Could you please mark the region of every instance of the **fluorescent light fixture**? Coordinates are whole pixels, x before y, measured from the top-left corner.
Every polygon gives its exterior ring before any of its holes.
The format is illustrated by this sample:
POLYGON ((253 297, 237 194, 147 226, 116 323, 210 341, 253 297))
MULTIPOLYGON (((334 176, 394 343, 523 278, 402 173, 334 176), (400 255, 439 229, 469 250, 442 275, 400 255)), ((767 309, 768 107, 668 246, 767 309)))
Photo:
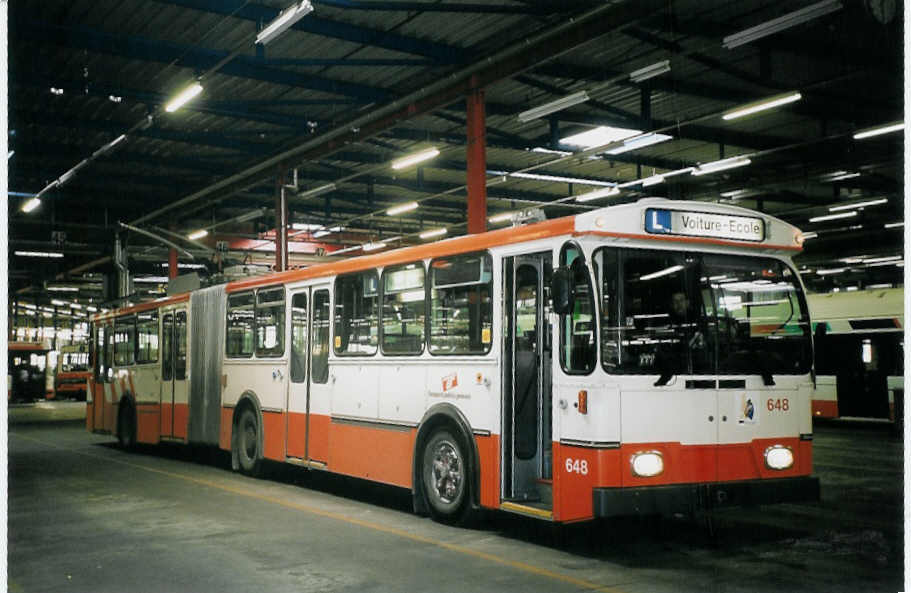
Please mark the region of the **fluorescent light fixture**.
POLYGON ((15 150, 10 150, 8 153, 8 160, 15 154, 15 150))
POLYGON ((394 216, 400 214, 417 209, 419 206, 418 202, 413 201, 407 203, 398 205, 391 208, 387 209, 386 214, 390 216, 394 216))
POLYGON ((641 179, 642 185, 644 187, 646 187, 659 184, 664 182, 664 176, 660 175, 654 175, 641 179))
POLYGON ((313 234, 313 238, 319 238, 330 235, 330 234, 340 232, 343 228, 339 226, 335 226, 328 229, 322 229, 317 231, 313 234))
POLYGON ((373 242, 367 243, 361 246, 364 252, 375 251, 387 247, 387 243, 383 242, 373 242))
POLYGON ((398 170, 403 169, 418 163, 434 158, 440 154, 440 151, 436 148, 431 148, 393 161, 391 165, 393 169, 398 170))
POLYGON ((631 81, 635 83, 639 83, 645 80, 658 76, 671 70, 669 60, 664 60, 648 66, 631 72, 629 76, 631 81))
POLYGON ((94 159, 105 154, 122 142, 127 138, 126 134, 122 134, 110 142, 106 144, 94 152, 92 156, 94 159))
POLYGON ((645 281, 669 275, 677 272, 683 269, 683 265, 674 265, 659 271, 641 276, 638 280, 645 281))
POLYGON ((173 113, 202 92, 203 88, 199 82, 195 82, 184 89, 176 96, 166 104, 165 109, 166 112, 173 113))
POLYGON ((192 240, 196 240, 204 237, 208 235, 208 230, 204 229, 200 229, 189 234, 188 239, 192 240))
POLYGON ((866 286, 866 289, 870 290, 879 289, 884 289, 891 288, 893 284, 887 283, 884 283, 880 284, 873 284, 866 286))
POLYGON ((748 165, 752 162, 750 159, 742 156, 738 156, 702 164, 692 171, 692 175, 697 176, 719 172, 725 170, 748 165))
POLYGON ((900 255, 896 255, 894 256, 889 256, 870 258, 864 259, 863 262, 865 264, 869 264, 883 262, 894 262, 897 260, 902 260, 904 256, 900 255))
POLYGON ((421 239, 425 239, 437 237, 445 235, 448 233, 448 229, 444 228, 438 228, 440 229, 431 230, 420 233, 419 236, 421 239))
POLYGON ((902 227, 904 226, 904 222, 896 222, 892 223, 888 223, 884 224, 884 228, 893 228, 902 227))
POLYGON ((801 234, 802 239, 805 240, 809 239, 816 238, 818 237, 818 233, 814 232, 807 232, 801 234))
POLYGON ((31 257, 54 258, 62 258, 64 253, 56 252, 47 252, 25 251, 15 251, 14 254, 21 257, 31 257))
POLYGON ((50 292, 78 292, 80 288, 72 286, 47 286, 46 290, 50 292))
POLYGON ((41 200, 36 197, 33 197, 25 202, 20 208, 23 213, 28 213, 34 210, 41 204, 41 200))
POLYGON ((568 156, 574 153, 560 150, 549 149, 544 147, 536 147, 532 149, 532 152, 547 154, 553 154, 561 156, 568 156))
POLYGON ((802 97, 801 93, 795 91, 768 98, 761 101, 755 102, 725 113, 722 117, 725 120, 730 120, 773 108, 800 100, 802 97))
POLYGON ((563 97, 559 99, 546 103, 520 113, 516 118, 521 122, 527 122, 576 105, 580 104, 589 100, 587 92, 583 90, 563 97))
POLYGON ((897 131, 903 130, 905 126, 903 121, 867 129, 854 134, 853 139, 863 139, 880 135, 897 131))
POLYGON ((298 231, 317 231, 323 229, 323 225, 318 224, 302 223, 292 223, 291 228, 298 231))
POLYGON ((829 207, 829 211, 833 212, 837 211, 854 209, 883 204, 888 202, 888 198, 882 198, 851 204, 829 207))
POLYGON ((87 306, 86 309, 90 312, 96 312, 98 311, 97 307, 91 306, 87 306))
POLYGON ((303 198, 316 196, 333 191, 338 188, 335 183, 330 183, 325 185, 314 188, 298 193, 297 196, 299 198, 303 198))
POLYGON ((575 197, 575 202, 586 202, 602 198, 620 194, 620 189, 616 187, 608 187, 588 192, 575 197))
POLYGON ((838 10, 842 8, 842 3, 837 0, 824 0, 819 2, 769 21, 727 36, 723 40, 723 46, 728 49, 732 49, 756 40, 809 21, 838 10))
POLYGON ((513 212, 507 212, 488 217, 488 222, 492 223, 496 223, 505 222, 511 220, 515 213, 513 212))
POLYGON ((109 96, 108 98, 110 102, 118 103, 122 102, 122 96, 110 95, 109 96))
MULTIPOLYGON (((180 269, 205 269, 208 267, 204 264, 198 263, 185 263, 179 262, 177 266, 180 269)), ((165 268, 169 267, 169 263, 162 263, 159 267, 165 268)))
POLYGON ((657 133, 648 133, 625 140, 622 146, 606 151, 606 154, 616 155, 648 146, 671 140, 673 137, 669 135, 657 133))
POLYGON ((560 140, 560 144, 565 144, 579 146, 586 148, 591 148, 608 144, 643 134, 642 130, 637 130, 624 128, 605 126, 599 126, 599 127, 580 133, 565 137, 560 140))
POLYGON ((139 277, 132 279, 136 283, 169 283, 169 277, 165 276, 148 276, 146 277, 139 277))
POLYGON ((736 190, 733 190, 719 193, 721 197, 732 199, 736 199, 748 197, 760 193, 755 190, 747 189, 740 189, 736 190))
POLYGON ((309 0, 301 0, 282 10, 278 16, 257 34, 254 44, 267 44, 284 32, 313 10, 313 6, 309 0))
POLYGON ((861 173, 857 172, 837 172, 839 173, 834 173, 821 179, 822 182, 831 182, 853 178, 861 176, 861 173))
POLYGON ((61 88, 54 87, 50 87, 50 92, 55 95, 63 95, 65 91, 61 88))
POLYGON ((50 304, 57 306, 68 306, 68 303, 65 302, 57 299, 52 299, 50 304))
POLYGON ((813 217, 808 220, 810 222, 819 222, 838 219, 845 218, 853 217, 857 215, 857 211, 846 212, 837 214, 833 214, 813 217))
POLYGON ((617 184, 611 182, 581 178, 569 177, 543 174, 529 173, 518 173, 510 173, 509 176, 515 178, 536 180, 554 182, 579 184, 595 186, 600 186, 613 187, 617 184))
POLYGON ((835 274, 842 273, 848 270, 850 268, 844 267, 840 268, 826 269, 819 269, 815 272, 819 275, 830 275, 835 274))
POLYGON ((72 308, 77 309, 82 309, 82 305, 81 305, 77 303, 71 303, 68 305, 72 308))

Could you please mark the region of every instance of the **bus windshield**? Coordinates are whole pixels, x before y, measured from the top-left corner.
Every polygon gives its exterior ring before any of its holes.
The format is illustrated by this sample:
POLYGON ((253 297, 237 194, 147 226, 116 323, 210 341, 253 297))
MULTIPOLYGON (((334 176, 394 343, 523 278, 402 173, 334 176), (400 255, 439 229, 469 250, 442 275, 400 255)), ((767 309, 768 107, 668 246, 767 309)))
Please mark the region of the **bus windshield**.
POLYGON ((679 374, 759 374, 771 384, 773 374, 801 374, 809 371, 811 359, 810 327, 806 304, 795 273, 783 262, 771 258, 735 256, 638 249, 601 248, 596 253, 594 262, 601 294, 602 364, 607 372, 619 374, 657 374, 666 379, 679 374))

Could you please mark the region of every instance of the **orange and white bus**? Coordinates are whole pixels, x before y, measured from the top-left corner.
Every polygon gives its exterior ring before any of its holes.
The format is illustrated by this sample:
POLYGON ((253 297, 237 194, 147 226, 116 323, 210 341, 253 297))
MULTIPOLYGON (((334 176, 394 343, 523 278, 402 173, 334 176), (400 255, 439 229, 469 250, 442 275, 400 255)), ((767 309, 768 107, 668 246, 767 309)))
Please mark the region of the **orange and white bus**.
POLYGON ((228 283, 96 316, 93 320, 94 369, 87 419, 88 430, 114 432, 123 445, 172 441, 215 445, 232 453, 233 468, 255 475, 267 459, 396 485, 412 490, 415 510, 454 523, 481 509, 498 509, 564 523, 618 515, 686 512, 705 507, 818 499, 818 480, 812 476, 811 337, 804 291, 789 257, 801 248, 800 230, 773 217, 741 208, 652 198, 567 217, 369 255, 228 283))
POLYGON ((821 294, 808 294, 807 298, 815 335, 816 385, 812 406, 814 418, 874 418, 895 420, 895 395, 898 390, 903 393, 904 321, 904 288, 882 288, 821 294))
POLYGON ((70 398, 68 397, 85 400, 88 387, 88 380, 91 375, 89 368, 89 360, 88 345, 84 343, 60 346, 57 358, 57 367, 54 379, 54 399, 70 398))

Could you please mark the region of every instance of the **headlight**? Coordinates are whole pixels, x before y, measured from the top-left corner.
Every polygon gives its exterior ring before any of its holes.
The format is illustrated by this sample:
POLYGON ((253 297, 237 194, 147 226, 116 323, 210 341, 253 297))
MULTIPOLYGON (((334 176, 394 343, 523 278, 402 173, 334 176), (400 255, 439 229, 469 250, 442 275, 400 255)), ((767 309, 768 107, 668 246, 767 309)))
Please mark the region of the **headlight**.
POLYGON ((764 456, 767 467, 774 470, 784 470, 793 466, 794 458, 791 449, 782 445, 774 445, 766 449, 764 456))
POLYGON ((636 452, 631 458, 631 468, 634 476, 643 477, 652 477, 661 474, 664 470, 662 453, 656 451, 636 452))

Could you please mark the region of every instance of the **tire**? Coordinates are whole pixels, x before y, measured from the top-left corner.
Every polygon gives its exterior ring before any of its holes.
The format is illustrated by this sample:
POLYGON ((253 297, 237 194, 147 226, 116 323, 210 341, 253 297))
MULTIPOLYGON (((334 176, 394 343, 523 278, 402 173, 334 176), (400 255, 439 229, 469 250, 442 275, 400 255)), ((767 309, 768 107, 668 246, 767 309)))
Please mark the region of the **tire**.
POLYGON ((241 412, 235 427, 233 443, 235 455, 242 473, 251 476, 258 476, 261 471, 262 459, 260 423, 254 410, 248 407, 241 412))
POLYGON ((118 416, 117 435, 118 442, 121 448, 126 449, 131 449, 135 447, 136 443, 136 416, 132 404, 124 403, 119 408, 118 416))
POLYGON ((421 463, 421 473, 424 498, 431 517, 439 522, 451 524, 465 524, 469 521, 470 501, 470 472, 468 461, 467 449, 449 428, 438 428, 430 435, 423 448, 421 463))

